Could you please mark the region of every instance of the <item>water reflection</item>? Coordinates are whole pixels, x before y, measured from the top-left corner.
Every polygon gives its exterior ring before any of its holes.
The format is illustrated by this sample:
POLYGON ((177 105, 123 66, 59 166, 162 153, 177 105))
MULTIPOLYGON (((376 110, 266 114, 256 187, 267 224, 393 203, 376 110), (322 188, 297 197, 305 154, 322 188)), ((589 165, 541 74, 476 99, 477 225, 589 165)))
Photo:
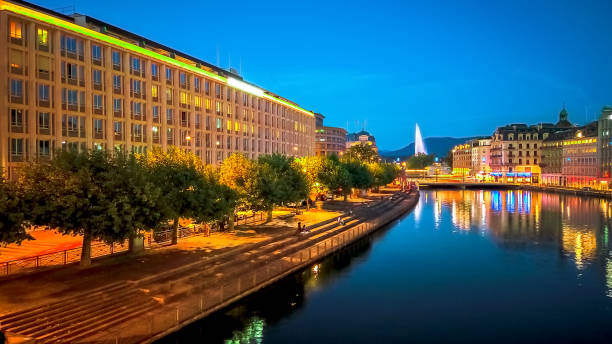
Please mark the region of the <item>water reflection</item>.
MULTIPOLYGON (((501 191, 467 190, 446 190, 441 191, 432 191, 430 196, 421 202, 432 202, 436 228, 444 211, 450 213, 452 223, 455 229, 462 231, 470 231, 475 230, 488 231, 497 244, 509 247, 533 246, 537 245, 557 248, 561 254, 572 260, 578 273, 591 263, 603 257, 609 262, 611 258, 608 245, 608 226, 611 216, 612 206, 608 200, 516 190, 501 191)), ((612 280, 610 268, 605 268, 606 281, 612 280)), ((608 282, 608 288, 612 288, 612 283, 608 282)), ((417 224, 419 219, 415 217, 417 224)))

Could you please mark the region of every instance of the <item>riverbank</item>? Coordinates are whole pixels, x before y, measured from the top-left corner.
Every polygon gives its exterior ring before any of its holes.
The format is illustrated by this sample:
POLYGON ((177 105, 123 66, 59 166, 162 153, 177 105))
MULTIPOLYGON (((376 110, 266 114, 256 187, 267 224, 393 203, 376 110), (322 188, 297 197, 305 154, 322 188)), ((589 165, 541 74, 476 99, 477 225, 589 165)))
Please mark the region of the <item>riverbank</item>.
POLYGON ((0 317, 0 322, 4 330, 43 342, 91 342, 92 337, 98 342, 142 342, 181 327, 263 287, 307 265, 314 259, 320 259, 390 221, 400 215, 416 203, 418 195, 399 194, 390 199, 371 202, 342 215, 344 225, 339 224, 334 218, 309 226, 310 232, 297 236, 295 229, 283 232, 271 238, 265 238, 255 243, 227 249, 212 255, 204 255, 200 252, 191 252, 180 255, 170 249, 166 254, 155 254, 155 263, 146 255, 135 259, 141 264, 130 263, 127 257, 116 264, 126 264, 134 270, 122 268, 118 273, 107 266, 57 275, 41 282, 31 276, 0 285, 0 309, 11 312, 0 317), (161 271, 155 267, 165 259, 173 266, 161 271), (135 274, 142 277, 136 280, 125 276, 135 274), (109 284, 101 286, 102 281, 109 284))

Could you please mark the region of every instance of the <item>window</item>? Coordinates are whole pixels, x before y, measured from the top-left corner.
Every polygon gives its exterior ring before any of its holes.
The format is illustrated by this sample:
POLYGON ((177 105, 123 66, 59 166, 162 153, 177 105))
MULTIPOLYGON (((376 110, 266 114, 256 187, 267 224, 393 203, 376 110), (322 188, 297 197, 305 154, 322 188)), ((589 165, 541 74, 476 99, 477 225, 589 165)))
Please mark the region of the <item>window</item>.
POLYGON ((208 80, 205 80, 205 94, 208 95, 210 94, 210 84, 208 80))
POLYGON ((141 81, 139 80, 131 80, 132 84, 132 89, 134 93, 139 94, 141 93, 141 81))
POLYGON ((20 39, 22 38, 22 23, 11 21, 10 24, 10 36, 11 38, 20 39))
POLYGON ((172 121, 173 114, 172 109, 167 109, 167 121, 170 122, 172 121))
POLYGON ((222 120, 221 118, 217 118, 216 121, 216 127, 219 132, 222 128, 222 120))
POLYGON ((94 133, 101 134, 99 133, 103 133, 103 120, 101 119, 93 119, 93 123, 94 133))
POLYGON ((38 70, 40 74, 46 74, 48 75, 50 68, 49 69, 50 63, 50 61, 48 57, 44 56, 38 56, 38 70))
POLYGON ((166 98, 168 102, 172 102, 172 89, 167 88, 166 91, 166 98))
POLYGON ((38 29, 37 30, 37 40, 39 45, 43 45, 44 46, 48 45, 48 31, 45 29, 40 28, 38 29))
POLYGON ((63 36, 62 39, 62 47, 63 49, 68 51, 69 52, 76 53, 77 49, 77 44, 76 39, 71 37, 65 36, 63 36))
POLYGON ((23 156, 24 152, 24 139, 18 139, 14 138, 12 139, 11 140, 11 156, 15 157, 19 157, 23 156))
POLYGON ((152 85, 151 91, 151 95, 153 98, 157 98, 158 96, 158 86, 156 85, 152 85))
POLYGON ((131 59, 132 61, 132 68, 134 71, 139 72, 140 70, 140 60, 141 59, 132 57, 131 59))
POLYGON ((152 109, 152 115, 154 120, 158 120, 159 118, 159 106, 153 106, 152 109))
POLYGON ((114 112, 121 112, 122 107, 122 103, 121 99, 115 98, 113 100, 113 108, 114 112))
POLYGON ((194 77, 194 86, 197 91, 200 87, 200 82, 198 77, 194 77))
POLYGON ((180 103, 184 105, 189 104, 188 97, 187 93, 185 92, 180 92, 180 103))
POLYGON ((117 67, 121 65, 121 57, 119 52, 115 51, 113 51, 112 54, 112 60, 113 66, 117 66, 117 67))
POLYGON ((201 107, 202 100, 200 96, 195 96, 195 106, 197 107, 201 107))
POLYGON ((172 80, 172 70, 170 68, 166 67, 166 80, 172 80))
POLYGON ((186 77, 185 73, 181 72, 179 73, 180 83, 180 84, 184 86, 185 84, 186 86, 186 77))
POLYGON ((39 129, 49 129, 50 120, 50 116, 49 113, 45 112, 41 112, 40 114, 39 112, 38 121, 39 129))
POLYGON ((39 101, 41 101, 45 102, 49 101, 49 92, 50 86, 48 85, 39 85, 39 101))
POLYGON ((142 113, 142 104, 140 102, 136 102, 133 104, 134 108, 134 114, 137 115, 141 115, 142 113))
POLYGON ((67 130, 70 132, 78 132, 79 126, 79 120, 78 116, 67 116, 67 130))
POLYGON ((93 94, 93 105, 94 109, 102 109, 102 95, 95 94, 94 96, 93 94))
POLYGON ((100 70, 94 69, 92 75, 92 77, 94 85, 101 85, 102 81, 102 71, 100 70))
POLYGON ((68 104, 71 105, 75 105, 75 107, 78 103, 78 91, 74 90, 68 90, 67 92, 68 104))
POLYGON ((158 73, 159 73, 158 69, 158 65, 154 63, 151 63, 151 75, 154 77, 158 77, 158 73))
POLYGON ((11 127, 22 127, 23 125, 23 111, 19 109, 11 109, 11 127))
POLYGON ((23 91, 23 81, 21 80, 11 80, 11 96, 14 97, 22 97, 23 91))
POLYGON ((39 140, 39 149, 38 151, 40 156, 49 156, 50 154, 50 141, 48 140, 39 140))
POLYGON ((102 58, 102 54, 101 47, 98 45, 92 45, 92 58, 95 60, 100 61, 102 58))
POLYGON ((113 75, 113 88, 117 90, 121 89, 121 76, 117 75, 113 75))
POLYGON ((115 135, 121 135, 122 129, 121 131, 122 123, 120 122, 114 122, 114 131, 115 135))

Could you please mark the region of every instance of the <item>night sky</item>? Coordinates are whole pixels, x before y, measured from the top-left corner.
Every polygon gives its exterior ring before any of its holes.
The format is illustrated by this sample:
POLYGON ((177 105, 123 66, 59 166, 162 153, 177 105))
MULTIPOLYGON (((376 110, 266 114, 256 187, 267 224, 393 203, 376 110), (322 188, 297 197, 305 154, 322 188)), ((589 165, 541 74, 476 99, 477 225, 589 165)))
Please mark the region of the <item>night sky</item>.
POLYGON ((415 122, 419 123, 424 137, 489 135, 497 126, 512 122, 555 122, 564 102, 573 121, 581 124, 595 119, 603 106, 612 102, 612 1, 414 1, 242 1, 36 0, 36 4, 53 9, 74 4, 77 12, 94 17, 215 64, 241 69, 244 78, 326 116, 326 125, 348 127, 351 132, 364 127, 374 134, 381 149, 397 149, 412 142, 415 122))

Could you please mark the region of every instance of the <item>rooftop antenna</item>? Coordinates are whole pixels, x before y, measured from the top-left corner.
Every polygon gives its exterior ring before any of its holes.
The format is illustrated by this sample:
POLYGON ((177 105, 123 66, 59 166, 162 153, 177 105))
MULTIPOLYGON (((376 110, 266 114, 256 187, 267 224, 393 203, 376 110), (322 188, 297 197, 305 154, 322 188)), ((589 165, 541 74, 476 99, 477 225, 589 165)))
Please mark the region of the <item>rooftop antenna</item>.
POLYGON ((70 5, 59 7, 52 10, 54 11, 65 14, 72 14, 76 13, 76 8, 74 4, 70 5))

